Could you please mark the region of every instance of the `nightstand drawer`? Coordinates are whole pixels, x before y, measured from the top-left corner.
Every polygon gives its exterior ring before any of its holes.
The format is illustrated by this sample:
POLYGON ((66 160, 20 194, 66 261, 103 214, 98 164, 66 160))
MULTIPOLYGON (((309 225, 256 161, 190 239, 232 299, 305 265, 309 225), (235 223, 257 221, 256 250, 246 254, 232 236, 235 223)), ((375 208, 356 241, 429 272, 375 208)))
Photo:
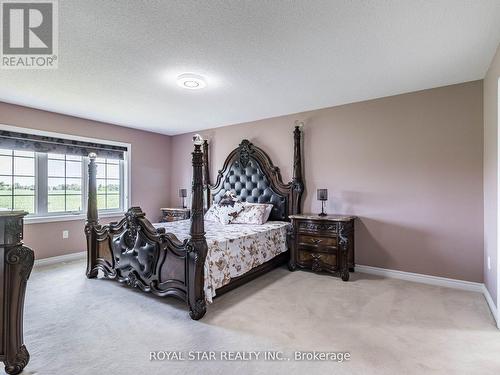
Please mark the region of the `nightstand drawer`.
POLYGON ((337 247, 337 239, 334 237, 324 237, 308 235, 300 234, 298 236, 298 244, 299 248, 302 248, 310 250, 326 251, 327 252, 335 251, 337 247))
POLYGON ((302 221, 298 221, 298 230, 300 233, 304 233, 329 235, 337 232, 337 223, 327 222, 320 222, 302 221))
POLYGON ((336 254, 328 253, 321 253, 308 251, 298 250, 298 263, 303 266, 310 267, 315 271, 322 269, 337 270, 337 258, 336 254))
POLYGON ((190 210, 188 209, 172 208, 163 208, 161 209, 162 213, 162 217, 161 222, 168 222, 181 220, 185 220, 190 218, 190 210))

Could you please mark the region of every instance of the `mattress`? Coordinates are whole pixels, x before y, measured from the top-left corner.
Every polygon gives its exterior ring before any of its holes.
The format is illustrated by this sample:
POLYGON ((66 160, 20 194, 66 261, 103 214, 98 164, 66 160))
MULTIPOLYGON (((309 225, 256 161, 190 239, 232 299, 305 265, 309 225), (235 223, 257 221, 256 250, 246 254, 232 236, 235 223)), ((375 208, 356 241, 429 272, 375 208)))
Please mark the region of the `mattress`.
MULTIPOLYGON (((254 268, 268 261, 283 252, 287 251, 286 240, 286 233, 290 223, 278 221, 270 221, 261 225, 236 224, 226 225, 211 221, 205 221, 205 228, 208 251, 204 266, 205 278, 204 288, 206 301, 211 303, 216 294, 217 289, 227 284, 234 278, 242 275, 254 268)), ((164 223, 155 223, 155 227, 164 227, 167 233, 172 233, 181 241, 189 237, 190 219, 164 223)))

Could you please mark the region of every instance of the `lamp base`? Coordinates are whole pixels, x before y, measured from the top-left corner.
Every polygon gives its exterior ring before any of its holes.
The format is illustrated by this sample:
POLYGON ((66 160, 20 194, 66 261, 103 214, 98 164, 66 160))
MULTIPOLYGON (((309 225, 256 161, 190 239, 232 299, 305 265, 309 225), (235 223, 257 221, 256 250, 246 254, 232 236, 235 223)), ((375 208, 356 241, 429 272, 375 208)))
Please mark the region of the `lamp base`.
POLYGON ((323 217, 328 215, 327 214, 327 213, 324 212, 324 202, 322 199, 321 204, 321 206, 322 210, 320 214, 319 212, 319 216, 323 217))

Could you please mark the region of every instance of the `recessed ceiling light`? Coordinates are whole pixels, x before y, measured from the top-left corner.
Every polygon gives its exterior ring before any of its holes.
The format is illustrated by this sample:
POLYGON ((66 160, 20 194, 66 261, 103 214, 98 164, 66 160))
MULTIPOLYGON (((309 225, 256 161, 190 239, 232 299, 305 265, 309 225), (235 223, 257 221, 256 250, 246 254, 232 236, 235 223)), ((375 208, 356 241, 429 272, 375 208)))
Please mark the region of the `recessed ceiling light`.
POLYGON ((185 73, 180 75, 177 78, 177 84, 181 87, 186 89, 195 90, 206 88, 207 84, 205 80, 202 76, 190 73, 185 73))

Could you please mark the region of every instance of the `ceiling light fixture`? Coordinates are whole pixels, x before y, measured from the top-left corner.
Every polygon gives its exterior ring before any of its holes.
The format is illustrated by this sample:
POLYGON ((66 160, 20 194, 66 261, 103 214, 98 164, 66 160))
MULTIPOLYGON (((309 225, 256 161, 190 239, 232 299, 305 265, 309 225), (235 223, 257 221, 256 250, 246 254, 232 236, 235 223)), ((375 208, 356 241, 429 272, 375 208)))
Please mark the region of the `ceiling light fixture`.
POLYGON ((206 88, 207 84, 205 80, 202 76, 190 73, 185 73, 180 75, 177 78, 177 84, 181 87, 186 89, 195 90, 206 88))

